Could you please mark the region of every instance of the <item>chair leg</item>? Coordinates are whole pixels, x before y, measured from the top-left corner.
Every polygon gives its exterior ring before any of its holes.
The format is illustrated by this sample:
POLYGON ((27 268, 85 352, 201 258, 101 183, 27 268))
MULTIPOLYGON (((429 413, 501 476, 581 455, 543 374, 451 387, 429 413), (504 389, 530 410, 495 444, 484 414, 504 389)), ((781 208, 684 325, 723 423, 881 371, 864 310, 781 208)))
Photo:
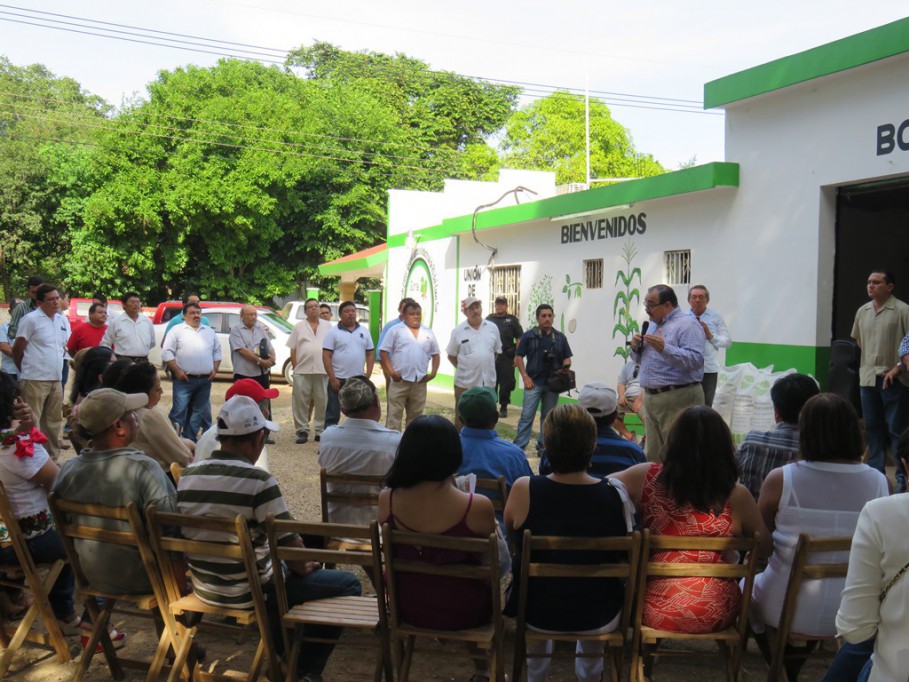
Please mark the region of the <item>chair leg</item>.
POLYGON ((415 636, 408 636, 404 648, 404 655, 402 667, 400 675, 400 682, 408 682, 410 671, 415 644, 415 636))
POLYGON ((301 638, 301 630, 299 626, 295 626, 293 630, 293 635, 290 649, 286 658, 287 674, 286 678, 288 682, 295 682, 297 679, 297 674, 298 662, 302 647, 301 638))
MULTIPOLYGON (((194 627, 183 633, 178 647, 175 653, 175 658, 171 672, 168 678, 168 682, 179 682, 191 650, 196 632, 196 628, 194 627)), ((187 670, 190 680, 193 674, 187 670)))
POLYGON ((93 626, 80 658, 79 664, 73 675, 72 682, 78 682, 83 679, 92 661, 96 647, 100 642, 111 676, 116 680, 121 680, 125 677, 106 629, 116 601, 112 599, 106 600, 104 608, 100 609, 95 597, 89 597, 85 604, 91 618, 93 626))
POLYGON ((254 682, 259 679, 259 677, 264 661, 266 654, 266 643, 264 639, 260 639, 259 643, 256 650, 251 668, 247 676, 247 682, 254 682))

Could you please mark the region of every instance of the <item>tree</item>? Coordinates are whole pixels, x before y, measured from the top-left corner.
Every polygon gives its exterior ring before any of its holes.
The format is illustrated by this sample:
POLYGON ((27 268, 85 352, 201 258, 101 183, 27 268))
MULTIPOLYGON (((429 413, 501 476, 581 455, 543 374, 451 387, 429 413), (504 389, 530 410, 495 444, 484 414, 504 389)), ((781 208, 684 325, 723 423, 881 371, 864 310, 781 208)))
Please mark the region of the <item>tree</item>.
MULTIPOLYGON (((537 100, 515 112, 505 125, 505 135, 502 142, 503 165, 518 168, 555 171, 557 184, 582 183, 586 181, 585 129, 585 104, 583 99, 564 91, 558 91, 549 96, 537 100)), ((598 99, 590 99, 590 157, 592 178, 645 177, 666 172, 651 155, 636 152, 628 130, 613 119, 607 105, 598 99)))

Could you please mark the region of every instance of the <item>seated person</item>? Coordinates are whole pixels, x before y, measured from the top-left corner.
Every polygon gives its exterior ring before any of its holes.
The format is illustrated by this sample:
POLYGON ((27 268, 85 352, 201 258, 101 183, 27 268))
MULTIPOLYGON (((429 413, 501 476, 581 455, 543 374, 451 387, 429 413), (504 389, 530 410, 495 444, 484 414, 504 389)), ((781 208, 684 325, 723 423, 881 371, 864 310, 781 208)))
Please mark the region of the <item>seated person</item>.
MULTIPOLYGON (((192 463, 180 478, 177 497, 179 512, 187 515, 232 518, 239 514, 247 520, 271 624, 272 646, 279 656, 284 654, 284 639, 281 633, 273 573, 265 527, 267 516, 272 513, 278 519, 292 518, 277 482, 270 474, 255 465, 264 446, 267 431, 279 431, 278 425, 265 419, 257 402, 246 396, 234 396, 223 404, 216 423, 221 448, 213 452, 210 458, 192 463)), ((194 565, 193 556, 188 555, 194 593, 205 603, 233 608, 253 608, 252 597, 242 564, 230 559, 204 558, 205 566, 194 565), (210 567, 212 562, 223 564, 215 574, 210 567)), ((315 599, 343 596, 358 596, 361 592, 360 583, 354 575, 345 571, 323 570, 317 562, 289 565, 284 573, 289 607, 315 599)), ((318 680, 341 633, 341 627, 314 626, 305 628, 305 635, 323 638, 331 642, 303 644, 296 673, 302 678, 318 680)), ((219 539, 216 533, 186 528, 186 537, 208 540, 219 539)), ((292 533, 282 538, 279 544, 302 548, 302 538, 292 533)), ((236 542, 236 535, 223 538, 224 542, 236 542)))
MULTIPOLYGON (((494 389, 487 387, 474 387, 466 390, 461 396, 458 405, 459 415, 464 425, 460 433, 463 455, 463 461, 457 472, 458 475, 475 474, 478 478, 493 479, 504 476, 506 485, 510 489, 518 478, 533 475, 523 451, 511 442, 499 437, 495 429, 498 418, 497 397, 494 389)), ((480 493, 492 499, 498 499, 498 493, 480 489, 480 493)), ((496 512, 497 521, 502 524, 502 512, 496 512)))
POLYGON ((619 375, 617 384, 618 396, 617 394, 618 411, 615 428, 622 437, 629 440, 634 440, 635 436, 624 424, 624 417, 630 413, 638 415, 643 424, 644 418, 643 401, 644 391, 640 384, 639 376, 640 368, 640 362, 632 360, 625 365, 619 375))
MULTIPOLYGON (((631 466, 647 462, 642 449, 639 445, 624 438, 614 429, 617 415, 617 395, 607 384, 600 382, 590 382, 582 387, 578 399, 578 404, 592 416, 597 426, 596 444, 591 460, 589 474, 601 478, 626 469, 631 466)), ((545 448, 541 454, 540 475, 547 475, 552 471, 545 448)))
MULTIPOLYGON (((256 380, 249 378, 245 378, 236 381, 227 390, 225 394, 225 400, 229 400, 233 397, 239 395, 249 397, 259 404, 265 419, 269 417, 265 406, 269 404, 264 401, 278 398, 279 390, 274 388, 265 389, 256 380)), ((203 432, 195 446, 193 461, 200 461, 210 458, 213 452, 219 448, 217 424, 213 425, 203 432)), ((263 447, 260 456, 254 465, 269 472, 267 447, 263 447)), ((272 442, 266 438, 266 443, 272 442)))
POLYGON ((769 431, 750 431, 744 438, 739 446, 737 454, 741 471, 741 483, 747 487, 755 499, 759 498, 761 487, 770 471, 793 461, 798 458, 799 438, 798 422, 801 410, 807 400, 819 393, 818 385, 812 377, 801 374, 789 374, 777 380, 771 388, 770 395, 773 406, 776 425, 769 431))
MULTIPOLYGON (((505 524, 520 553, 525 529, 542 536, 595 537, 623 536, 632 529, 633 509, 617 482, 592 476, 587 473, 597 435, 597 425, 585 409, 578 405, 561 405, 550 411, 543 425, 544 444, 553 471, 547 476, 523 477, 512 488, 505 511, 505 524)), ((531 629, 555 632, 611 632, 619 626, 624 596, 624 585, 619 579, 559 579, 545 579, 538 586, 533 579, 528 586, 527 623, 531 629)), ((598 682, 603 674, 603 661, 601 657, 575 659, 575 674, 583 682, 598 682)), ((551 658, 527 658, 528 682, 547 680, 551 658)), ((570 558, 577 564, 610 562, 611 556, 600 552, 574 552, 570 558)), ((583 654, 603 653, 603 642, 577 641, 577 652, 583 654)), ((568 552, 555 553, 537 552, 532 559, 541 562, 569 559, 568 552)), ((552 652, 552 640, 529 643, 528 653, 552 652)), ((520 560, 513 562, 514 578, 511 595, 516 598, 520 579, 520 560)))
MULTIPOLYGON (((374 384, 363 375, 347 379, 339 392, 339 400, 342 413, 348 418, 341 424, 328 427, 321 435, 318 463, 328 474, 350 474, 385 477, 392 465, 401 437, 400 431, 387 428, 379 423, 381 418, 381 408, 377 390, 374 384)), ((329 522, 362 525, 367 525, 375 519, 376 510, 375 506, 344 506, 335 502, 329 502, 327 510, 329 522)), ((363 485, 329 483, 328 492, 375 493, 380 486, 370 488, 363 485)))
MULTIPOLYGON (((769 539, 754 499, 745 487, 737 483, 738 473, 732 436, 721 416, 710 407, 694 405, 681 412, 671 427, 664 448, 664 464, 650 463, 638 465, 613 475, 624 484, 641 517, 641 525, 655 535, 730 537, 750 536, 757 531, 761 534, 761 554, 769 553, 769 539)), ((642 624, 658 629, 686 633, 704 634, 724 629, 734 621, 742 596, 738 583, 734 579, 718 578, 681 577, 649 579, 646 588, 642 624)), ((727 563, 722 553, 671 551, 653 554, 653 560, 680 563, 727 563)))

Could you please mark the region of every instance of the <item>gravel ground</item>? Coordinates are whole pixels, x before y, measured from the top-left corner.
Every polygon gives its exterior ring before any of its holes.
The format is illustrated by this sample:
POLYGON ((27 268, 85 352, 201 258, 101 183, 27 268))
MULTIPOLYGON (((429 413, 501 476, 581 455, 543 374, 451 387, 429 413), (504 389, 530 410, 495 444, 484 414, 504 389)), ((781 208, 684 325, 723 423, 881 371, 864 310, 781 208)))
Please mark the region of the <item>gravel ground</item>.
MULTIPOLYGON (((276 444, 268 446, 270 468, 279 482, 294 517, 305 520, 320 520, 320 512, 317 455, 319 445, 312 441, 304 445, 296 445, 290 407, 290 387, 279 383, 280 397, 273 402, 273 417, 283 428, 275 436, 276 444)), ((689 654, 659 663, 655 670, 655 679, 683 682, 705 682, 725 679, 721 660, 704 657, 715 648, 707 645, 686 645, 683 651, 689 654)), ((371 680, 375 651, 369 638, 347 632, 331 659, 324 676, 327 681, 371 680)), ((415 656, 412 680, 468 680, 473 666, 457 647, 436 642, 428 646, 415 656), (443 651, 455 656, 442 656, 443 651)), ((60 664, 44 650, 29 648, 19 657, 7 679, 34 682, 63 682, 72 676, 73 664, 60 664)), ((254 647, 253 640, 243 642, 204 632, 198 636, 208 653, 204 669, 222 670, 226 668, 247 669, 254 647)), ((149 621, 127 616, 115 616, 115 625, 129 634, 129 640, 121 655, 133 657, 150 657, 155 643, 149 621)), ((451 392, 430 387, 427 411, 453 418, 453 397, 451 392)), ((752 641, 745 659, 742 680, 764 680, 768 671, 752 641)), ((520 406, 511 406, 509 417, 501 422, 498 428, 501 435, 507 439, 514 436, 520 406)), ((570 661, 556 660, 550 678, 555 682, 574 680, 570 661)), ((111 679, 100 655, 95 657, 86 680, 111 679)), ((803 682, 821 680, 825 665, 813 663, 806 666, 800 678, 803 682)), ((212 401, 215 414, 229 385, 228 380, 218 380, 212 388, 212 401)), ((506 621, 506 664, 510 669, 514 633, 513 622, 506 621)), ((125 679, 129 682, 144 680, 144 675, 128 671, 125 679)), ((166 387, 161 409, 169 409, 169 391, 166 387)), ((530 456, 531 467, 536 470, 539 461, 530 456)), ((78 653, 78 642, 73 639, 74 654, 78 653)), ((64 459, 75 455, 71 450, 64 453, 64 459)))

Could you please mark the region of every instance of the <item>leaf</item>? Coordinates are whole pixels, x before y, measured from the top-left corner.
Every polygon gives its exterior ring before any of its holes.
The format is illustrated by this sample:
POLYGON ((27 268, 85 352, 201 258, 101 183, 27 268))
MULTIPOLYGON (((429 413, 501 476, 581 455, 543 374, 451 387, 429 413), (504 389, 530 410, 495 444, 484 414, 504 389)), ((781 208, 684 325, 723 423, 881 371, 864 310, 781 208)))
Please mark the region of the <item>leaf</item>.
POLYGON ((628 328, 620 323, 616 323, 613 328, 612 334, 612 338, 615 338, 617 331, 627 338, 629 333, 628 328))
POLYGON ((570 277, 567 273, 566 275, 566 283, 570 285, 571 283, 570 277))
POLYGON ((613 357, 620 356, 627 361, 629 356, 630 352, 627 348, 621 347, 616 347, 614 352, 613 357))
POLYGON ((637 275, 639 281, 641 281, 642 272, 640 268, 639 267, 635 267, 631 272, 629 279, 629 282, 637 275))
POLYGON ((640 303, 640 294, 638 289, 633 289, 628 295, 628 304, 630 305, 632 300, 635 299, 640 303))
POLYGON ((621 291, 618 291, 615 298, 614 302, 613 315, 615 316, 618 306, 620 301, 626 305, 628 304, 628 298, 625 292, 621 291))
POLYGON ((620 278, 623 282, 624 286, 628 287, 630 283, 630 278, 626 278, 626 276, 623 271, 619 270, 616 275, 615 283, 613 284, 618 284, 620 278))

